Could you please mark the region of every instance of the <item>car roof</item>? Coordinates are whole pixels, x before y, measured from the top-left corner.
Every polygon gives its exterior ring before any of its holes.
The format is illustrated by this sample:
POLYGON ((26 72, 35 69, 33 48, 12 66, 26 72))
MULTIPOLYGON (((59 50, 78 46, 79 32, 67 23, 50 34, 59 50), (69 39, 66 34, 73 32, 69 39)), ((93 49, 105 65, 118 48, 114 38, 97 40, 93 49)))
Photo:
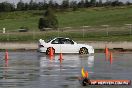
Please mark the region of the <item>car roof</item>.
POLYGON ((61 38, 65 39, 69 39, 70 38, 61 37, 57 37, 53 39, 61 38))

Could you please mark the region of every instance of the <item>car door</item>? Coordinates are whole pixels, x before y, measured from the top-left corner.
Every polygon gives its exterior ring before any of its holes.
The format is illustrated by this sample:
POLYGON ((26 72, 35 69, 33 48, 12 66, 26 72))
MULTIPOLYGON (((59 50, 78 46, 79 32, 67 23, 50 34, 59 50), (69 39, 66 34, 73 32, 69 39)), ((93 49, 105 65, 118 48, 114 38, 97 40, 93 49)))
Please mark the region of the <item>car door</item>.
POLYGON ((58 38, 54 39, 51 43, 51 46, 55 49, 55 53, 60 53, 60 49, 61 45, 60 38, 58 38))
POLYGON ((62 51, 63 54, 63 52, 68 53, 77 53, 78 51, 77 44, 75 44, 72 40, 68 39, 64 39, 63 38, 61 47, 62 51))

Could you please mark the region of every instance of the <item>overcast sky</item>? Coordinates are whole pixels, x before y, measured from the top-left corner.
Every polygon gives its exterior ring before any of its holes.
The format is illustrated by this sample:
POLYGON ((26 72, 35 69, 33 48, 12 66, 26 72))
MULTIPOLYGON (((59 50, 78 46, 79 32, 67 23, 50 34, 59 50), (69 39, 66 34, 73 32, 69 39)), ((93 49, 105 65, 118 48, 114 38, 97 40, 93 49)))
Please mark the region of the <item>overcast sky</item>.
MULTIPOLYGON (((21 0, 0 0, 0 2, 9 1, 7 2, 15 3, 15 4, 19 2, 21 0)), ((124 2, 128 1, 132 2, 132 0, 118 0, 124 2)), ((58 2, 59 2, 59 3, 63 1, 64 0, 52 0, 58 2)), ((44 0, 33 0, 39 2, 44 1, 44 0)), ((27 2, 31 1, 29 0, 23 0, 21 1, 27 2)), ((73 0, 75 1, 81 1, 79 0, 73 0)), ((103 0, 101 1, 105 1, 107 0, 103 0)), ((50 0, 45 0, 47 1, 48 1, 50 0)), ((72 0, 68 0, 71 1, 72 1, 72 0)), ((97 0, 97 1, 98 1, 99 0, 97 0)), ((113 0, 111 0, 111 1, 112 1, 113 0)))

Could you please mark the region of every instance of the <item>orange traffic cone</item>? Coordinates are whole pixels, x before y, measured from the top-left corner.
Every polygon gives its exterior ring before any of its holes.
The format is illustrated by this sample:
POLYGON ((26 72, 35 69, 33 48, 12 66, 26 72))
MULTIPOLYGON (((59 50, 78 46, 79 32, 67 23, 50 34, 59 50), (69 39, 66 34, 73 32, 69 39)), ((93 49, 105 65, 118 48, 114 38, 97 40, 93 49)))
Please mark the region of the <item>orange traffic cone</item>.
POLYGON ((5 56, 5 64, 6 68, 8 65, 8 61, 9 57, 8 52, 6 49, 5 56))
POLYGON ((54 55, 53 49, 54 48, 50 47, 50 51, 49 55, 50 57, 54 55))
POLYGON ((113 62, 113 56, 111 51, 110 56, 110 64, 114 63, 113 62))
POLYGON ((60 63, 62 63, 63 57, 62 53, 61 52, 58 60, 60 60, 60 63))
POLYGON ((50 60, 53 60, 53 56, 50 56, 50 60))
POLYGON ((5 61, 8 61, 9 57, 8 52, 6 49, 5 56, 5 61))
POLYGON ((109 48, 105 47, 105 54, 108 55, 109 53, 108 49, 109 48))
POLYGON ((107 47, 105 47, 105 55, 107 61, 108 59, 109 51, 107 47))
POLYGON ((88 76, 88 71, 85 71, 85 77, 88 78, 89 74, 88 76))

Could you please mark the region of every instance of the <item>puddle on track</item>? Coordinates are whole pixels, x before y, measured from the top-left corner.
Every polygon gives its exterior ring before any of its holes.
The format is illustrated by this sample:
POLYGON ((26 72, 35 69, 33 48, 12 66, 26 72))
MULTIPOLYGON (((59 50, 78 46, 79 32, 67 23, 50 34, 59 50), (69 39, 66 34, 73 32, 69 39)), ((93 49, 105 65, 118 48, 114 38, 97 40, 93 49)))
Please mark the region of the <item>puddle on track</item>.
MULTIPOLYGON (((88 70, 90 79, 127 79, 132 80, 132 55, 131 53, 127 53, 123 54, 115 53, 113 55, 113 62, 112 66, 105 58, 105 55, 102 53, 96 53, 96 54, 92 56, 84 55, 86 56, 76 55, 63 55, 63 60, 61 65, 58 59, 60 55, 55 55, 54 60, 50 60, 45 54, 41 54, 37 52, 9 52, 9 59, 8 64, 5 64, 4 57, 4 52, 0 52, 0 88, 9 88, 7 87, 15 88, 82 88, 78 80, 78 77, 81 76, 81 69, 83 66, 85 70, 88 70)), ((122 85, 117 86, 113 85, 109 85, 99 86, 101 85, 96 86, 92 85, 93 86, 88 86, 85 88, 131 88, 132 86, 130 85, 128 86, 122 85)))

